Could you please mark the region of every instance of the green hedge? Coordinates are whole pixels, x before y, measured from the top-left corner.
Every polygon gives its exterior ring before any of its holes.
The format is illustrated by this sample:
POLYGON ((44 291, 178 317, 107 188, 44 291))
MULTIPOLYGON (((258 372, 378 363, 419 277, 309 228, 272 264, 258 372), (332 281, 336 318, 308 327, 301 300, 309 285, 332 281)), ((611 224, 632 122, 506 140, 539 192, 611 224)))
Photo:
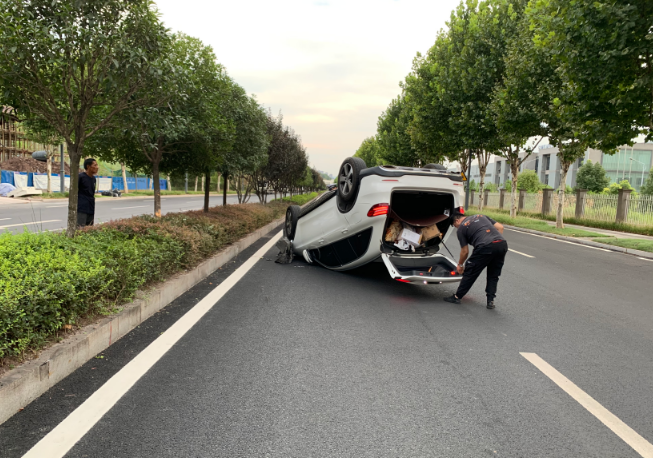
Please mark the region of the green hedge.
POLYGON ((175 272, 195 265, 228 244, 284 215, 288 203, 274 202, 264 206, 259 204, 237 205, 212 208, 209 213, 197 211, 164 215, 161 219, 145 216, 111 222, 104 225, 81 230, 74 238, 66 238, 63 234, 44 233, 0 234, 0 361, 7 357, 20 357, 28 350, 37 349, 66 325, 75 325, 84 316, 110 313, 115 306, 131 299, 138 289, 153 282, 163 280, 175 272))

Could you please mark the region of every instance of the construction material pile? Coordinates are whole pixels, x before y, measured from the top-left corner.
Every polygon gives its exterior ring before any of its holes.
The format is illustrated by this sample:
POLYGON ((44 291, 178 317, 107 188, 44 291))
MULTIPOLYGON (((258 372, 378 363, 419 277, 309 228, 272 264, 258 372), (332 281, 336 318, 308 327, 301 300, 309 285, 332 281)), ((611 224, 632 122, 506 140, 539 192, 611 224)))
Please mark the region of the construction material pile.
POLYGON ((402 250, 415 252, 415 250, 436 237, 442 238, 442 235, 436 224, 430 226, 422 227, 412 226, 404 222, 397 219, 393 219, 387 230, 384 238, 386 242, 392 243, 398 248, 402 250))
MULTIPOLYGON (((47 173, 47 163, 39 161, 30 157, 15 157, 0 163, 0 170, 33 173, 47 173)), ((57 175, 60 171, 60 163, 53 163, 52 168, 52 173, 57 175)), ((70 176, 70 166, 65 163, 65 173, 70 176)))

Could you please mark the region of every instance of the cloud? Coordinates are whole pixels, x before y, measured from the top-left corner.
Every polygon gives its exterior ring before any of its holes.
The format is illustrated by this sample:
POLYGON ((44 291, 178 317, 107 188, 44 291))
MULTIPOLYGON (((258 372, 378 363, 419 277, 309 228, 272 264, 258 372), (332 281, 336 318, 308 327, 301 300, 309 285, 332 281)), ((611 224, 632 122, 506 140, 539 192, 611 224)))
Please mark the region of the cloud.
POLYGON ((377 117, 400 92, 398 84, 410 72, 413 59, 417 51, 425 52, 434 42, 437 31, 442 27, 460 0, 407 0, 400 2, 389 0, 318 0, 312 3, 301 0, 280 0, 276 2, 257 0, 212 3, 199 0, 158 0, 158 7, 167 26, 199 38, 213 47, 220 62, 225 66, 232 77, 250 93, 256 94, 258 101, 275 112, 281 111, 286 122, 301 136, 309 154, 311 164, 334 175, 344 158, 355 153, 363 139, 376 134, 377 117))

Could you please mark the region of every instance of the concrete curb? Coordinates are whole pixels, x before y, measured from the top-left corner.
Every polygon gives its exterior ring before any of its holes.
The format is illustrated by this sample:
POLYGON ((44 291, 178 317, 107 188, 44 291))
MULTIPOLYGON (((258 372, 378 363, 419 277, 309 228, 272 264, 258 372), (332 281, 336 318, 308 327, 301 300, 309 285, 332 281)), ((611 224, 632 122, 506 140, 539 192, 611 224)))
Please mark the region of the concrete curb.
MULTIPOLYGON (((47 198, 49 199, 35 197, 37 198, 27 198, 24 200, 13 202, 14 203, 44 202, 59 202, 63 201, 67 202, 69 198, 47 198)), ((117 200, 140 199, 147 199, 155 197, 153 196, 130 196, 129 194, 125 194, 118 198, 96 196, 96 199, 100 199, 102 201, 108 201, 113 199, 117 200)), ((177 194, 173 195, 162 195, 161 198, 171 198, 194 197, 199 197, 203 198, 205 194, 177 194)), ((222 197, 222 194, 211 193, 210 197, 222 197)), ((226 196, 237 196, 237 194, 229 194, 226 196)), ((11 199, 9 198, 1 198, 4 199, 11 199)), ((4 201, 0 201, 0 202, 5 203, 4 201)))
POLYGON ((539 235, 546 237, 567 241, 582 245, 585 245, 631 255, 649 259, 653 259, 653 253, 644 251, 627 248, 586 240, 543 232, 534 230, 505 225, 506 228, 517 231, 539 235))
POLYGON ((144 294, 145 298, 126 304, 120 313, 83 328, 74 335, 42 352, 38 358, 23 364, 0 377, 0 424, 1 424, 64 378, 158 311, 166 306, 282 223, 285 219, 281 218, 259 229, 231 245, 191 270, 173 277, 144 294))

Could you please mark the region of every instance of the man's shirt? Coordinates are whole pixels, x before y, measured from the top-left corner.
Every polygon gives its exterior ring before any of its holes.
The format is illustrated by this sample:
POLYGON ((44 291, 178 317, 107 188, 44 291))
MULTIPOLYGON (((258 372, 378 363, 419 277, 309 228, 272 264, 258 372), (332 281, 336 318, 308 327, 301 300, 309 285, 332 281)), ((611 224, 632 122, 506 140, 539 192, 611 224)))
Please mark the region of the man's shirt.
POLYGON ((491 244, 491 243, 505 240, 501 234, 494 226, 496 221, 484 215, 477 214, 468 217, 463 220, 457 230, 457 235, 461 248, 471 244, 475 248, 491 244))
POLYGON ((95 196, 94 198, 96 183, 96 178, 88 176, 84 171, 79 174, 79 179, 78 183, 79 187, 78 192, 78 213, 94 214, 95 210, 95 196))

